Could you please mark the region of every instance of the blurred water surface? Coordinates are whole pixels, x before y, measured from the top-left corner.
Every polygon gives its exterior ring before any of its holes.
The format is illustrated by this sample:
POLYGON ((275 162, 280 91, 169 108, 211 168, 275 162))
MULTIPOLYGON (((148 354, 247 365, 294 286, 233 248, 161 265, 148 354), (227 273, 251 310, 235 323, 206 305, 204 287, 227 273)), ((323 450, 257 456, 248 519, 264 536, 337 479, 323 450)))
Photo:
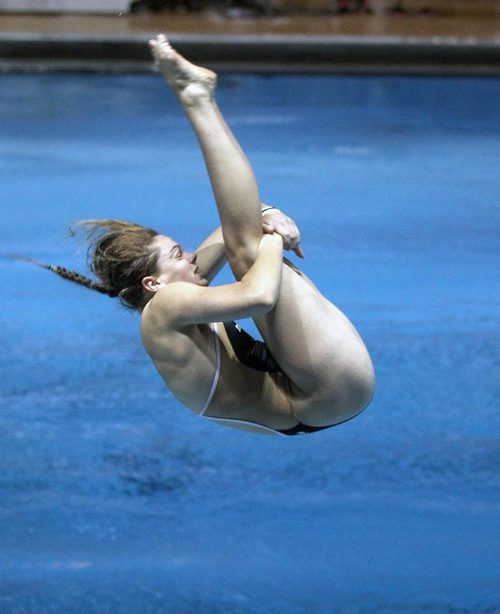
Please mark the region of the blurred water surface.
MULTIPOLYGON (((218 101, 255 167, 263 200, 286 210, 302 228, 305 269, 329 298, 348 314, 366 340, 377 368, 378 388, 370 408, 355 420, 319 434, 287 439, 251 436, 202 421, 183 409, 164 387, 139 344, 138 319, 106 299, 25 264, 1 257, 0 363, 1 367, 0 432, 0 612, 435 612, 500 610, 499 462, 500 330, 498 159, 500 153, 499 80, 457 78, 244 76, 227 74, 220 77, 218 101)), ((0 80, 0 189, 1 197, 0 256, 15 252, 84 271, 85 249, 64 232, 74 219, 115 216, 155 227, 193 249, 216 225, 217 219, 200 152, 184 118, 159 76, 49 75, 1 75, 0 80)))

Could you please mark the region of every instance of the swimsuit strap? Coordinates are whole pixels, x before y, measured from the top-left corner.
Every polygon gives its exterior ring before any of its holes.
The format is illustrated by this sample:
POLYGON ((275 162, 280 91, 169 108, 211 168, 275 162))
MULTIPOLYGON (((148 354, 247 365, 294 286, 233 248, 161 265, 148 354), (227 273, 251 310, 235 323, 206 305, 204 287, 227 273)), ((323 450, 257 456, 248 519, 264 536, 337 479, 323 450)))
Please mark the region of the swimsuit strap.
POLYGON ((217 333, 217 323, 213 323, 209 326, 211 326, 213 332, 214 338, 214 342, 216 357, 216 367, 213 381, 211 389, 209 395, 205 404, 203 408, 198 415, 202 417, 208 408, 215 393, 218 383, 220 372, 220 342, 219 337, 217 333))

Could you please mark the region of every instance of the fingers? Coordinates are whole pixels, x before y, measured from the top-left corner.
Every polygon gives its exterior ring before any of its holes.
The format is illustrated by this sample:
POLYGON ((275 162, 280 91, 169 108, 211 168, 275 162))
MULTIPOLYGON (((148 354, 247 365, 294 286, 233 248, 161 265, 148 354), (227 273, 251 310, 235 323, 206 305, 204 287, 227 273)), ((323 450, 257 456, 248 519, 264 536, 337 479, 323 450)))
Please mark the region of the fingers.
POLYGON ((300 258, 304 260, 305 256, 300 246, 298 244, 293 250, 296 255, 300 258))
MULTIPOLYGON (((288 250, 292 250, 297 253, 296 250, 298 248, 301 254, 302 252, 299 246, 301 238, 300 233, 295 223, 291 219, 287 219, 285 224, 278 225, 277 232, 283 237, 285 249, 288 250)), ((303 257, 303 255, 299 257, 303 257)))
POLYGON ((283 249, 287 251, 292 250, 299 257, 303 259, 304 258, 304 254, 299 244, 300 240, 300 236, 291 236, 287 233, 282 231, 278 228, 274 228, 271 224, 263 224, 263 232, 266 234, 278 234, 282 237, 283 241, 283 249))
POLYGON ((282 237, 284 249, 294 251, 299 258, 304 258, 304 254, 300 246, 300 232, 294 221, 280 212, 265 216, 267 221, 263 221, 263 232, 267 234, 277 233, 282 237))

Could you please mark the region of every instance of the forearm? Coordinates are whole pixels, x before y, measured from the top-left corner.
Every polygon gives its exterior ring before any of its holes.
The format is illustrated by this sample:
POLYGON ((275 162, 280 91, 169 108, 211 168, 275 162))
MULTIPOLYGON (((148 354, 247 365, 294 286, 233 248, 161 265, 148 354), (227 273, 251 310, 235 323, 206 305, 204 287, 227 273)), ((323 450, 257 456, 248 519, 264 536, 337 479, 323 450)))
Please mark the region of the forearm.
POLYGON ((197 263, 201 274, 210 282, 222 268, 226 262, 225 248, 222 233, 221 227, 219 227, 211 233, 195 251, 197 258, 197 263))
POLYGON ((167 292, 159 291, 152 302, 164 320, 166 326, 180 327, 188 324, 199 323, 219 322, 263 315, 271 311, 276 303, 281 289, 282 253, 282 238, 278 235, 264 235, 258 247, 254 263, 240 281, 220 286, 208 287, 190 283, 181 282, 169 284, 167 292))
POLYGON ((272 309, 279 295, 281 283, 283 242, 281 237, 276 234, 271 235, 264 235, 259 245, 257 256, 252 266, 242 279, 241 284, 249 294, 256 294, 260 296, 263 304, 272 309))

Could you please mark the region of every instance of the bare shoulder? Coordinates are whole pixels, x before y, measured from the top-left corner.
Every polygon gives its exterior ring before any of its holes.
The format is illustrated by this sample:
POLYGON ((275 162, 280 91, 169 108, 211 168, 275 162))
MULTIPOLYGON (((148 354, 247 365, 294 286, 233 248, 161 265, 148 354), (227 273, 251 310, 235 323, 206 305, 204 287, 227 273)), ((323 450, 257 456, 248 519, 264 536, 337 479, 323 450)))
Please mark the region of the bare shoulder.
POLYGON ((179 337, 185 335, 185 326, 179 325, 179 315, 187 301, 197 300, 196 286, 186 283, 172 283, 159 290, 154 297, 150 300, 142 311, 140 328, 142 341, 147 352, 151 355, 168 353, 168 348, 179 348, 179 337))
POLYGON ((179 322, 180 318, 185 311, 187 307, 200 299, 204 289, 192 283, 180 282, 174 282, 168 284, 159 290, 155 295, 147 304, 142 313, 141 320, 141 326, 148 328, 156 328, 160 326, 161 330, 170 329, 174 330, 182 326, 179 322))

